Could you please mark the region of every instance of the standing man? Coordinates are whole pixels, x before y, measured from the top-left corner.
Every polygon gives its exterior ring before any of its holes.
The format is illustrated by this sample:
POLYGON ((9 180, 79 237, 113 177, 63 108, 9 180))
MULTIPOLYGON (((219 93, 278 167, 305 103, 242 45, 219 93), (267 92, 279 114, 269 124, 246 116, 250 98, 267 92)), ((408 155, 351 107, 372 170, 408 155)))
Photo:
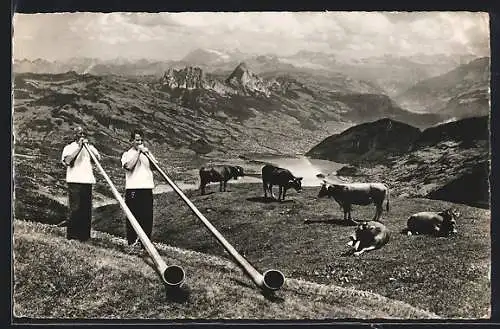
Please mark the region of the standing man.
MULTIPOLYGON (((148 154, 155 162, 156 160, 144 145, 143 142, 144 133, 137 129, 132 131, 130 140, 133 145, 129 150, 123 153, 121 160, 122 166, 126 171, 126 188, 125 201, 127 205, 147 236, 151 238, 153 223, 153 195, 152 191, 155 186, 153 176, 152 167, 154 168, 145 154, 148 154)), ((129 245, 142 245, 137 238, 137 234, 127 219, 126 224, 127 240, 129 245)))
POLYGON ((77 239, 81 241, 86 241, 90 239, 92 211, 92 184, 96 183, 91 162, 91 158, 89 153, 84 147, 84 143, 87 143, 88 148, 99 161, 101 156, 94 146, 88 144, 85 131, 79 126, 74 129, 75 136, 75 140, 71 143, 64 147, 61 160, 66 167, 66 181, 68 185, 69 213, 69 218, 67 224, 67 239, 77 239))

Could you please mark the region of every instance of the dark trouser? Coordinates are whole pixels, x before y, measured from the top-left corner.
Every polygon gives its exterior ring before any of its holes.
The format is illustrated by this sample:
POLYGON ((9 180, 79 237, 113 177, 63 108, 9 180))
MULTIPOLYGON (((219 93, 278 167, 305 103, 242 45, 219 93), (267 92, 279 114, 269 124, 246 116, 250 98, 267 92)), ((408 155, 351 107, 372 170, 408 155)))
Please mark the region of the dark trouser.
POLYGON ((67 225, 67 239, 77 239, 81 241, 85 241, 90 239, 92 212, 92 184, 72 183, 68 183, 69 209, 69 219, 67 225))
MULTIPOLYGON (((125 200, 126 204, 144 231, 148 238, 151 238, 153 223, 153 196, 152 189, 126 189, 125 200)), ((127 240, 129 245, 135 242, 138 236, 127 218, 126 223, 127 240)))

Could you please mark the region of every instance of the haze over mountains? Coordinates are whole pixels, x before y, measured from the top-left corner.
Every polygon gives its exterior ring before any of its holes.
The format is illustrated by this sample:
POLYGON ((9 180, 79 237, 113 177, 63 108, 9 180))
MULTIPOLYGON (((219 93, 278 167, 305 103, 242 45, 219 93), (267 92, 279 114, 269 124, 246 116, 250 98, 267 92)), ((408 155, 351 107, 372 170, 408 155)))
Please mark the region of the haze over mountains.
POLYGON ((129 60, 122 58, 111 60, 101 60, 94 58, 74 58, 67 61, 48 61, 41 59, 31 61, 23 59, 14 61, 14 72, 53 73, 63 73, 69 71, 74 71, 78 73, 132 75, 160 75, 170 68, 180 69, 189 66, 197 66, 207 72, 230 72, 243 60, 252 70, 258 74, 269 71, 293 72, 298 71, 303 71, 321 75, 332 73, 341 73, 356 79, 371 82, 381 87, 390 97, 409 88, 419 81, 445 73, 474 59, 474 55, 457 55, 439 54, 435 55, 417 54, 405 57, 401 57, 388 55, 376 57, 367 56, 362 59, 352 59, 336 56, 332 54, 303 50, 289 56, 278 56, 271 54, 254 55, 241 52, 237 49, 232 51, 225 51, 199 48, 189 53, 182 59, 178 61, 169 60, 161 61, 155 61, 146 59, 136 60, 129 60))
POLYGON ((444 74, 421 81, 412 87, 396 96, 395 99, 404 107, 412 111, 430 113, 437 113, 453 115, 457 117, 467 117, 481 115, 487 115, 489 112, 489 95, 490 59, 485 57, 474 60, 466 64, 460 66, 444 74))

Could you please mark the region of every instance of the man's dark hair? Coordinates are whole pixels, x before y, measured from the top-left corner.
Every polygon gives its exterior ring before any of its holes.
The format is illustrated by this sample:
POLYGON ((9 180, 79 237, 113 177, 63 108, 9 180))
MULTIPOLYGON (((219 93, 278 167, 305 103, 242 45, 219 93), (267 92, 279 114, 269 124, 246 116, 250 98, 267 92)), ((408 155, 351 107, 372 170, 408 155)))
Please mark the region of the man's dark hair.
POLYGON ((133 141, 135 137, 136 134, 140 135, 143 139, 144 137, 144 135, 141 129, 135 129, 131 132, 130 141, 133 141))

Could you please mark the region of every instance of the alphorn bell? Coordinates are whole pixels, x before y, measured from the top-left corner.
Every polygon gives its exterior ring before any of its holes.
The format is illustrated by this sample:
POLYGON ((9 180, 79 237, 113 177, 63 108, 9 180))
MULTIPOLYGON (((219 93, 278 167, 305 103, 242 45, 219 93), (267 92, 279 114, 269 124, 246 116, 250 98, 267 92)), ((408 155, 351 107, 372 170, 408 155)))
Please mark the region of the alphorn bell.
POLYGON ((284 283, 285 279, 284 275, 279 270, 268 270, 262 274, 257 271, 242 255, 238 253, 234 247, 229 243, 205 217, 177 186, 165 173, 159 166, 158 162, 153 159, 148 152, 144 153, 158 171, 174 190, 183 200, 208 229, 217 239, 229 253, 244 270, 258 287, 264 290, 269 290, 274 291, 280 289, 284 283))
POLYGON ((95 156, 88 148, 87 144, 85 142, 83 145, 110 186, 113 193, 127 217, 129 221, 149 255, 152 259, 157 270, 165 284, 171 287, 178 287, 184 282, 185 276, 184 270, 179 266, 175 265, 167 266, 150 240, 143 230, 135 217, 132 213, 119 193, 95 156))

